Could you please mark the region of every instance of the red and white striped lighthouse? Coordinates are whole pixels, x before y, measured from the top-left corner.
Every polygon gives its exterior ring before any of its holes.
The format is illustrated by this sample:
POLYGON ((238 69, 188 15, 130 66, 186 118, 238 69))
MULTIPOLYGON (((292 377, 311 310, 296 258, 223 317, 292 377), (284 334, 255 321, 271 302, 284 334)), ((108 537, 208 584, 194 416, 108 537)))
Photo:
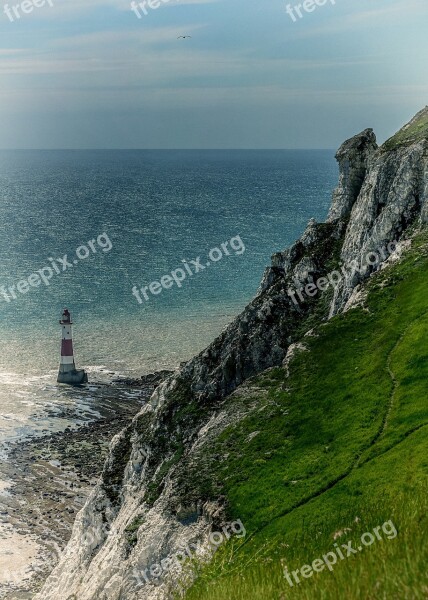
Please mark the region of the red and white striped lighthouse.
POLYGON ((72 330, 72 322, 70 313, 66 307, 62 313, 62 318, 59 322, 62 327, 62 332, 61 355, 59 371, 57 379, 58 383, 65 383, 74 385, 88 382, 87 373, 83 370, 76 370, 73 351, 72 330))

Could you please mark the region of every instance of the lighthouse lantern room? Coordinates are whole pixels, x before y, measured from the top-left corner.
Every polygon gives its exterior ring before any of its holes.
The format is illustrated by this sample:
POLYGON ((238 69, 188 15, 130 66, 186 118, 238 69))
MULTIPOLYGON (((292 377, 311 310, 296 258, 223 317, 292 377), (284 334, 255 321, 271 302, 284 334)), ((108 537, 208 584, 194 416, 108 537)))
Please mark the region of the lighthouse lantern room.
POLYGON ((85 383, 88 381, 87 373, 83 369, 77 370, 75 364, 73 351, 72 330, 72 324, 71 315, 67 308, 65 308, 62 315, 62 318, 59 322, 62 327, 62 335, 61 352, 60 365, 57 379, 58 383, 62 383, 74 385, 85 383))

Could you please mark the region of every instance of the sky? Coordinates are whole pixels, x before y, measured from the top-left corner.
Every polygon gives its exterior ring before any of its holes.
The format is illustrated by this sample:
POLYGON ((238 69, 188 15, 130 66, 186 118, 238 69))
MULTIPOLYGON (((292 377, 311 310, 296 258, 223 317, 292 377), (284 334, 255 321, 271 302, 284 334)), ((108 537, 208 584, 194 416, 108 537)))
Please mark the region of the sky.
POLYGON ((381 143, 428 103, 427 59, 428 55, 428 0, 325 0, 324 6, 306 4, 311 12, 294 8, 304 0, 150 0, 152 4, 133 11, 129 0, 13 0, 6 6, 0 0, 0 149, 26 148, 198 148, 336 148, 345 139, 368 127, 373 127, 381 143), (176 39, 185 34, 191 38, 176 39))

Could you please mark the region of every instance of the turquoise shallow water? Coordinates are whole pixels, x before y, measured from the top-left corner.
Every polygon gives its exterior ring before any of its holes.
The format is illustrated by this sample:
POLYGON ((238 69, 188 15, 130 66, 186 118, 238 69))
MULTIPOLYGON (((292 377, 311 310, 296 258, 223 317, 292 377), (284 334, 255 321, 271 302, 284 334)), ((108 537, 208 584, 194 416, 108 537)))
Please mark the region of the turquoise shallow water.
POLYGON ((245 305, 255 293, 271 254, 291 244, 301 233, 310 217, 324 220, 338 175, 332 151, 18 151, 0 153, 0 286, 4 286, 0 301, 0 438, 2 442, 46 428, 58 428, 65 424, 52 417, 52 409, 80 401, 85 413, 91 414, 91 389, 77 393, 56 385, 60 329, 58 322, 63 306, 67 306, 73 314, 75 348, 78 364, 88 369, 92 382, 111 380, 112 374, 137 375, 159 368, 173 367, 203 348, 245 305), (199 256, 205 269, 183 281, 182 288, 173 285, 139 304, 132 294, 133 286, 147 286, 199 256), (208 261, 209 250, 239 235, 246 251, 223 256, 218 262, 208 261), (15 290, 18 283, 47 267, 53 270, 49 285, 20 286, 21 293, 15 290), (63 258, 66 254, 68 267, 63 272, 63 258), (15 300, 7 290, 14 285, 15 300))

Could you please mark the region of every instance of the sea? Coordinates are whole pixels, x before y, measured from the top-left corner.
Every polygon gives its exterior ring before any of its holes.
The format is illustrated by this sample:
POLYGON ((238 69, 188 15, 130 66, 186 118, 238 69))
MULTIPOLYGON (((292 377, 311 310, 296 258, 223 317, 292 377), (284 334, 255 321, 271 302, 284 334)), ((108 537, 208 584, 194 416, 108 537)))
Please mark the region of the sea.
POLYGON ((64 416, 64 407, 74 407, 73 422, 97 416, 97 387, 119 377, 136 377, 160 369, 174 368, 207 346, 245 306, 255 294, 272 253, 286 248, 300 236, 310 218, 324 220, 338 176, 333 151, 115 151, 0 151, 0 450, 6 458, 8 444, 50 431, 57 431, 71 424, 64 416), (79 389, 57 384, 61 330, 59 320, 65 306, 72 313, 75 355, 78 367, 87 369, 90 383, 79 389))

